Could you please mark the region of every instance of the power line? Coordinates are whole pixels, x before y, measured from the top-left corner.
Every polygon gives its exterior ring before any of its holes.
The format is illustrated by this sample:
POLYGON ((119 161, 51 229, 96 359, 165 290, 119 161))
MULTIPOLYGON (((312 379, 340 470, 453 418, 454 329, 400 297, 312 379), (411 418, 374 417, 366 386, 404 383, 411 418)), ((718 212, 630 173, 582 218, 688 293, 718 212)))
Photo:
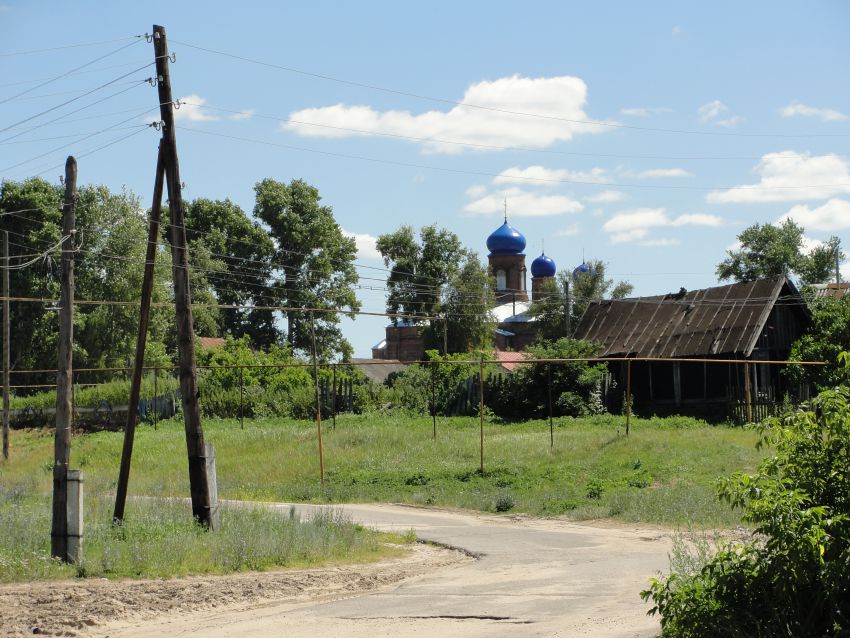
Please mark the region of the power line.
POLYGON ((93 42, 77 43, 47 48, 12 52, 0 53, 0 57, 6 57, 30 55, 76 48, 88 47, 125 41, 132 38, 134 44, 144 37, 143 35, 135 35, 118 38, 93 42))
POLYGON ((137 40, 128 44, 118 48, 104 55, 100 56, 70 70, 54 76, 39 84, 2 100, 0 100, 0 105, 17 98, 65 77, 67 77, 97 62, 116 54, 138 42, 137 40))
POLYGON ((362 82, 354 81, 251 58, 231 53, 200 46, 177 40, 171 40, 175 43, 194 49, 244 62, 310 77, 343 84, 432 102, 473 109, 526 117, 537 118, 590 126, 597 126, 662 133, 730 137, 771 137, 794 138, 827 137, 850 137, 850 134, 822 134, 818 133, 804 134, 776 133, 745 133, 725 131, 707 131, 684 129, 671 129, 630 125, 608 121, 576 119, 538 113, 533 113, 468 103, 389 88, 362 82))
MULTIPOLYGON (((504 146, 438 138, 412 136, 365 129, 359 129, 312 122, 277 116, 260 114, 253 111, 244 111, 228 109, 207 104, 194 103, 180 100, 181 104, 191 105, 199 108, 275 121, 349 132, 367 136, 374 136, 428 143, 454 145, 478 149, 514 151, 583 157, 656 160, 687 161, 718 160, 726 161, 735 160, 761 160, 762 156, 673 156, 597 153, 579 152, 515 146, 504 146)), ((780 158, 798 158, 802 155, 798 153, 787 154, 778 153, 773 156, 780 158)), ((835 154, 840 157, 847 157, 847 154, 835 154)))
POLYGON ((734 189, 741 190, 791 190, 817 188, 839 188, 850 187, 850 183, 782 186, 741 185, 735 186, 703 186, 644 184, 535 177, 453 168, 399 161, 323 150, 243 137, 187 127, 183 127, 181 130, 233 140, 334 157, 424 170, 483 177, 500 177, 518 181, 525 181, 535 183, 548 183, 575 184, 599 187, 632 188, 703 191, 734 189))

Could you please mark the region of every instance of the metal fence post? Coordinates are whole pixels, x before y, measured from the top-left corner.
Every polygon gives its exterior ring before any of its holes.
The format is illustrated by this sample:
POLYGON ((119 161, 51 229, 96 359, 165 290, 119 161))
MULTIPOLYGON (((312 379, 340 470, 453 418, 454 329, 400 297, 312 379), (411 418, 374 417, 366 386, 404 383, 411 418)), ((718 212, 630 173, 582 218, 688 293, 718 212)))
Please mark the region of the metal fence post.
POLYGON ((625 432, 628 437, 630 428, 631 404, 631 360, 627 360, 627 372, 626 395, 626 415, 625 432))
POLYGON ((551 368, 551 362, 547 366, 548 403, 548 412, 550 431, 550 448, 553 448, 554 444, 553 423, 552 387, 551 368))
POLYGON ((483 373, 484 364, 483 357, 479 364, 479 411, 480 433, 480 472, 484 474, 484 396, 483 373))
POLYGON ((240 366, 239 371, 240 397, 239 413, 240 425, 240 429, 244 431, 244 376, 243 374, 244 366, 240 366))

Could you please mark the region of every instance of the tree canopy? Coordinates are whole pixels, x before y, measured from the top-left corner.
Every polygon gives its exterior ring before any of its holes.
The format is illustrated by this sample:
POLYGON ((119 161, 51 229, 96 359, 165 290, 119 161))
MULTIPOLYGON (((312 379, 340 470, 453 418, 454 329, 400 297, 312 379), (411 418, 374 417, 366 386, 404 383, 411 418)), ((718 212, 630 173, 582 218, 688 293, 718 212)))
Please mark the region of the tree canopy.
POLYGON ((821 283, 832 278, 836 261, 844 258, 839 239, 833 236, 826 242, 809 251, 805 250, 804 228, 791 219, 787 219, 780 224, 755 224, 744 229, 738 236, 739 247, 728 249, 726 258, 718 264, 716 271, 719 280, 749 281, 781 275, 800 278, 801 283, 810 284, 821 283))
POLYGON ((289 311, 285 313, 287 325, 286 338, 292 349, 309 352, 311 347, 311 313, 313 318, 318 355, 325 360, 340 352, 344 358, 351 357, 352 348, 339 329, 340 313, 350 316, 361 307, 354 290, 359 278, 354 265, 356 254, 356 240, 344 235, 333 214, 332 208, 321 204, 318 188, 296 178, 287 184, 268 178, 255 184, 256 202, 253 215, 268 225, 270 235, 276 243, 274 258, 274 286, 269 292, 281 305, 293 308, 318 309, 314 311, 289 311))

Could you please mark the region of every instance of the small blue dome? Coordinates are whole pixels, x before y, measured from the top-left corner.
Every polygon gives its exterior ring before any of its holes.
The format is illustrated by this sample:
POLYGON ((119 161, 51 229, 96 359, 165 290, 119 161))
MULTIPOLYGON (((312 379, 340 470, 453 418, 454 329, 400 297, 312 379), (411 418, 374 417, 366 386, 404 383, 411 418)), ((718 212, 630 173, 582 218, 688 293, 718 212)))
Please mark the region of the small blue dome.
POLYGON ((582 263, 573 270, 572 276, 575 281, 580 275, 585 274, 592 276, 595 272, 593 268, 583 261, 582 263))
POLYGON ((497 229, 486 240, 487 247, 491 254, 522 254, 526 245, 526 241, 524 236, 506 222, 497 229))
POLYGON ((545 255, 545 253, 534 259, 531 265, 531 270, 532 276, 536 278, 547 277, 554 277, 556 273, 556 265, 553 259, 545 255))

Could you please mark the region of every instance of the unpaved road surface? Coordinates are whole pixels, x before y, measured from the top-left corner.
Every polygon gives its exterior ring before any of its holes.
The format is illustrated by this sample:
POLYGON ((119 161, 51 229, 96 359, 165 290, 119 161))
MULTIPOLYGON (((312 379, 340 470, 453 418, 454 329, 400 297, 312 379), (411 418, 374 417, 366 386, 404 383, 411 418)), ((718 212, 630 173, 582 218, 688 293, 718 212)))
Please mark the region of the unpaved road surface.
MULTIPOLYGON (((668 567, 669 531, 602 522, 596 525, 386 505, 346 505, 343 509, 353 520, 381 529, 400 531, 414 529, 419 538, 462 549, 465 553, 418 545, 412 555, 400 561, 364 565, 282 572, 168 580, 124 581, 82 581, 0 586, 0 605, 15 635, 30 635, 34 626, 43 634, 131 638, 199 636, 214 638, 256 638, 274 636, 291 638, 364 637, 498 637, 565 636, 648 637, 658 633, 658 621, 645 615, 648 606, 638 598, 649 577, 668 567)), ((307 515, 311 506, 296 506, 307 515)))

